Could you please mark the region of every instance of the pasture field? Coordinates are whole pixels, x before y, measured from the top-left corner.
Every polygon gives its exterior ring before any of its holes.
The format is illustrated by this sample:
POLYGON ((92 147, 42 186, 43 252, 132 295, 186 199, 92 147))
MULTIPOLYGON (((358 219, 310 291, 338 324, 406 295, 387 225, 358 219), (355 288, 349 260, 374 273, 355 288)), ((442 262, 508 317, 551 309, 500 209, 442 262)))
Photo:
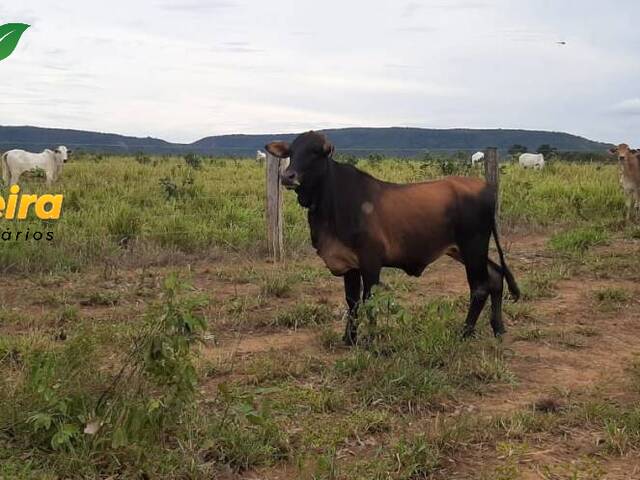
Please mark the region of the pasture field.
MULTIPOLYGON (((346 349, 341 342, 344 309, 341 279, 331 277, 310 248, 304 212, 287 192, 285 219, 287 261, 277 266, 264 258, 264 167, 248 160, 206 160, 196 169, 177 158, 86 157, 67 164, 60 183, 51 188, 65 194, 62 218, 56 222, 3 220, 2 230, 54 231, 55 240, 1 242, 0 347, 0 479, 127 478, 174 479, 631 479, 640 477, 640 228, 623 224, 624 202, 614 165, 552 163, 544 171, 525 171, 514 165, 504 165, 501 181, 503 247, 524 295, 520 303, 505 302, 506 338, 494 340, 485 315, 480 319, 478 339, 460 340, 468 293, 463 268, 446 258, 434 263, 419 280, 391 270, 383 271, 382 284, 366 308, 378 315, 375 327, 362 320, 360 345, 346 349)), ((357 165, 378 177, 394 181, 418 181, 442 175, 440 165, 406 160, 359 161, 357 165)), ((25 192, 45 193, 44 183, 35 178, 22 185, 25 192)))

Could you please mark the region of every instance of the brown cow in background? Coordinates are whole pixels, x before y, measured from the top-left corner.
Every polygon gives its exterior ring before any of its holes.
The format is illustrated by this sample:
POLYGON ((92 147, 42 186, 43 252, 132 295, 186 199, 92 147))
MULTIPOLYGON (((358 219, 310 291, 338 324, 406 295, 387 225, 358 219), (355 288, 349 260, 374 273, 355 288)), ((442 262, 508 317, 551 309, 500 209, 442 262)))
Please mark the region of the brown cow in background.
POLYGON ((626 197, 626 221, 634 220, 636 221, 640 219, 640 151, 632 149, 626 144, 620 144, 619 146, 609 150, 610 153, 617 156, 619 164, 620 177, 620 182, 626 197))
POLYGON ((464 332, 465 336, 473 334, 476 322, 489 296, 492 304, 491 325, 496 336, 505 333, 501 310, 504 278, 514 298, 518 298, 519 290, 514 278, 506 265, 495 227, 495 189, 479 178, 451 177, 436 181, 412 184, 397 184, 381 181, 350 165, 335 162, 332 157, 335 149, 323 134, 308 132, 297 137, 291 144, 281 141, 268 144, 266 150, 278 158, 290 157, 290 163, 281 176, 282 184, 297 193, 299 205, 307 208, 312 244, 333 275, 344 277, 345 295, 349 313, 344 339, 347 344, 355 344, 357 335, 355 320, 362 290, 362 302, 370 296, 372 286, 378 283, 382 267, 398 268, 413 276, 420 276, 426 267, 445 253, 465 265, 471 296, 464 332), (489 242, 493 234, 501 264, 488 259, 489 242))

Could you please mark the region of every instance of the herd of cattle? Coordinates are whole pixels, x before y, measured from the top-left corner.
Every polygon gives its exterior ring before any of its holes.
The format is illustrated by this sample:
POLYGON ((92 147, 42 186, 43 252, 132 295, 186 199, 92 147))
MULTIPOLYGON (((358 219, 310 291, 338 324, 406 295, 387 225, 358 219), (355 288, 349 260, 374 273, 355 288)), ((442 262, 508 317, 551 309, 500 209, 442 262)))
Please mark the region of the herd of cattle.
MULTIPOLYGON (((345 296, 349 311, 344 340, 348 345, 356 342, 358 305, 369 297, 373 286, 378 284, 382 267, 398 268, 413 276, 420 276, 428 265, 443 255, 447 255, 464 265, 471 294, 464 335, 473 335, 477 320, 490 296, 491 300, 490 322, 495 335, 502 335, 505 330, 502 318, 502 294, 504 281, 516 301, 520 294, 516 280, 507 266, 497 233, 494 214, 496 193, 494 187, 475 177, 447 177, 436 181, 408 184, 395 184, 381 181, 351 165, 337 162, 333 159, 334 147, 324 135, 312 131, 300 135, 291 144, 279 140, 264 147, 273 156, 284 159, 281 174, 282 185, 296 192, 299 204, 307 210, 312 244, 331 272, 344 278, 345 296), (489 243, 493 235, 500 262, 489 259, 489 243)), ((40 153, 12 150, 0 155, 4 184, 15 185, 24 172, 40 168, 45 172, 47 185, 58 179, 70 152, 64 145, 53 150, 47 149, 40 153)), ((640 219, 640 152, 622 144, 609 151, 618 158, 621 184, 626 196, 627 219, 640 219)), ((544 155, 526 153, 519 156, 519 164, 525 168, 543 169, 544 155)), ((484 160, 484 154, 478 151, 470 158, 473 165, 484 160)), ((256 160, 266 160, 266 153, 257 150, 256 160)))
MULTIPOLYGON (((52 150, 46 149, 40 153, 33 153, 17 149, 8 151, 0 156, 2 178, 5 184, 12 185, 16 184, 23 173, 40 168, 45 172, 47 185, 57 180, 61 174, 63 165, 67 160, 71 151, 64 146, 60 146, 52 150)), ((634 150, 624 143, 611 149, 610 154, 617 156, 620 170, 620 181, 626 197, 627 211, 626 215, 628 220, 632 217, 640 219, 640 150, 634 150)), ((518 159, 518 163, 524 168, 544 169, 545 161, 543 154, 522 153, 518 159)), ((471 157, 471 164, 475 166, 484 160, 484 152, 476 152, 471 157)), ((256 161, 265 161, 266 153, 257 149, 256 156, 256 161)))
MULTIPOLYGON (((518 161, 519 165, 525 168, 529 168, 540 169, 544 168, 545 163, 544 154, 538 154, 524 153, 519 156, 518 161)), ((479 151, 475 153, 471 156, 471 162, 472 166, 475 166, 481 162, 483 162, 485 157, 484 153, 479 151)))

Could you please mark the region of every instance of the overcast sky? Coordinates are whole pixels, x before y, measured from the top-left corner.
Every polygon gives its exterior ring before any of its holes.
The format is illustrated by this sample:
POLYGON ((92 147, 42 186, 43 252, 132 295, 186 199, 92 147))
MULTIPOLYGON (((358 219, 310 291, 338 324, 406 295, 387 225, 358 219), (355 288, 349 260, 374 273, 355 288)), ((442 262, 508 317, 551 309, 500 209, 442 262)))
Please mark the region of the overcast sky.
POLYGON ((394 126, 546 129, 565 131, 597 140, 640 144, 640 3, 636 0, 597 1, 587 0, 322 0, 111 0, 107 2, 24 0, 0 5, 0 23, 22 22, 31 24, 13 55, 0 63, 0 124, 74 128, 162 138, 186 143, 211 134, 295 132, 313 128, 360 126, 394 126))

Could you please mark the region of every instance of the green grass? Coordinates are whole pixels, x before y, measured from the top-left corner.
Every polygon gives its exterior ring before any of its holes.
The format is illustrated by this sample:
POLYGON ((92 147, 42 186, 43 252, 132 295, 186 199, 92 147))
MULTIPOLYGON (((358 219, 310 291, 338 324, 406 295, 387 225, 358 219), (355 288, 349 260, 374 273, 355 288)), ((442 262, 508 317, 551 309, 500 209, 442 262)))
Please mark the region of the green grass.
POLYGON ((326 324, 333 320, 334 316, 329 306, 322 304, 315 304, 301 303, 295 305, 292 309, 283 311, 277 315, 273 323, 276 326, 296 329, 300 327, 311 326, 316 326, 326 324))
POLYGON ((630 292, 622 288, 616 287, 609 287, 607 288, 600 289, 593 292, 593 296, 600 310, 605 311, 616 311, 622 308, 631 300, 632 296, 630 292))
POLYGON ((596 227, 583 227, 559 233, 551 237, 550 242, 550 246, 555 250, 559 252, 573 254, 583 254, 592 247, 606 244, 609 240, 609 235, 607 231, 602 228, 596 227))
MULTIPOLYGON (((105 157, 97 163, 88 158, 73 160, 67 164, 60 180, 50 190, 65 194, 62 218, 57 221, 42 221, 32 217, 26 221, 8 221, 4 226, 13 231, 52 231, 55 241, 0 242, 0 260, 6 270, 30 272, 77 270, 89 265, 102 264, 131 257, 142 263, 153 263, 159 252, 174 252, 188 255, 215 251, 262 255, 265 249, 264 196, 264 169, 254 162, 243 160, 206 160, 198 170, 188 167, 182 158, 156 157, 142 164, 131 157, 105 157), (167 195, 166 178, 176 185, 179 193, 167 195)), ((584 223, 586 219, 597 219, 599 223, 618 224, 622 221, 624 202, 614 166, 557 164, 541 172, 522 169, 515 165, 506 166, 501 180, 502 220, 507 226, 564 226, 584 223)), ((359 167, 384 180, 406 182, 430 180, 443 175, 439 167, 418 161, 388 159, 379 161, 359 161, 359 167)), ((288 256, 307 251, 309 244, 305 213, 297 204, 294 194, 285 193, 285 243, 288 256)), ((29 179, 22 186, 22 193, 44 193, 48 190, 40 180, 29 179)), ((570 248, 582 248, 583 241, 572 239, 570 248)))
MULTIPOLYGON (((0 251, 4 271, 29 273, 33 286, 22 308, 16 308, 8 294, 0 308, 0 375, 5 382, 0 390, 0 478, 208 478, 257 476, 286 465, 292 478, 379 479, 455 478, 455 461, 482 451, 489 454, 475 478, 518 478, 536 444, 581 428, 599 437, 598 456, 626 455, 640 450, 640 415, 637 408, 582 393, 576 401, 568 396, 561 409, 547 412, 530 408, 502 414, 466 413, 466 398, 479 399, 501 385, 507 398, 518 380, 509 368, 509 360, 523 345, 498 342, 491 336, 486 314, 478 321, 478 338, 464 342, 460 336, 468 299, 414 295, 421 287, 392 272, 384 280, 407 300, 400 306, 386 289, 378 289, 372 301, 361 309, 359 345, 344 348, 334 302, 308 296, 319 282, 340 288, 323 267, 308 266, 309 240, 305 214, 291 193, 285 193, 285 229, 288 264, 263 269, 250 261, 264 253, 264 168, 248 161, 203 159, 193 171, 179 158, 140 157, 71 161, 55 189, 66 193, 62 220, 45 224, 34 218, 23 224, 7 223, 8 228, 52 229, 57 240, 51 243, 1 242, 0 251), (133 279, 114 271, 124 264, 129 269, 161 262, 176 266, 207 256, 220 260, 226 253, 243 260, 237 265, 222 261, 207 272, 216 282, 242 286, 232 294, 212 295, 216 302, 206 308, 186 294, 173 299, 145 278, 145 267, 133 279), (283 347, 233 356, 224 354, 234 335, 252 335, 261 328, 295 340, 283 347), (82 432, 96 418, 95 404, 123 366, 129 375, 107 402, 110 414, 97 439, 82 432), (189 350, 192 322, 204 315, 221 341, 221 356, 210 336, 201 349, 189 350), (103 272, 104 279, 122 281, 122 290, 88 283, 77 289, 67 289, 85 270, 103 272), (140 333, 166 319, 181 320, 149 344, 140 333), (295 335, 317 337, 298 349, 295 335), (141 343, 147 355, 131 355, 141 343), (286 330, 313 327, 301 334, 286 330), (370 313, 376 313, 377 324, 369 323, 370 313)), ((603 253, 594 248, 617 238, 624 211, 615 166, 557 164, 538 173, 507 165, 502 176, 502 221, 507 231, 553 227, 558 232, 550 242, 551 261, 531 267, 515 263, 525 302, 504 304, 514 340, 540 342, 562 349, 588 347, 600 330, 587 326, 558 329, 551 315, 538 310, 537 300, 554 297, 560 281, 575 274, 640 280, 637 260, 626 252, 603 253)), ((361 168, 390 181, 420 181, 439 177, 441 168, 418 161, 358 161, 361 168)), ((599 309, 617 311, 631 302, 629 291, 614 286, 596 291, 588 300, 599 309)), ((576 478, 596 467, 576 462, 565 470, 576 478)), ((630 392, 640 392, 639 367, 630 367, 630 392)), ((37 179, 26 182, 24 192, 46 190, 37 179)), ((563 465, 554 465, 548 476, 566 474, 563 465)), ((626 229, 622 234, 635 239, 635 229, 626 229)))

